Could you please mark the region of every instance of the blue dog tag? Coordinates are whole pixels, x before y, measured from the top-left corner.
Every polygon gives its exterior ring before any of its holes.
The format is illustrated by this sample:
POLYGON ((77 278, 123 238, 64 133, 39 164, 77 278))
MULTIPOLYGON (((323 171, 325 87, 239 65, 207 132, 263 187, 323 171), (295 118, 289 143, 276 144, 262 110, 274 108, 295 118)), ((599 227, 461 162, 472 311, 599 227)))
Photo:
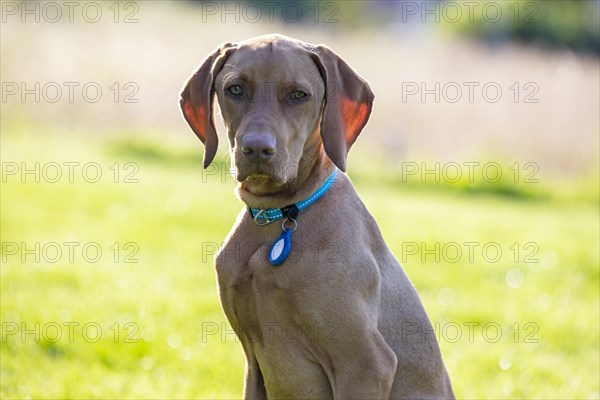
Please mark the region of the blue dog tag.
POLYGON ((287 258, 290 252, 291 246, 291 239, 292 229, 286 230, 284 229, 276 241, 271 245, 268 256, 268 259, 271 265, 278 266, 282 264, 287 258))

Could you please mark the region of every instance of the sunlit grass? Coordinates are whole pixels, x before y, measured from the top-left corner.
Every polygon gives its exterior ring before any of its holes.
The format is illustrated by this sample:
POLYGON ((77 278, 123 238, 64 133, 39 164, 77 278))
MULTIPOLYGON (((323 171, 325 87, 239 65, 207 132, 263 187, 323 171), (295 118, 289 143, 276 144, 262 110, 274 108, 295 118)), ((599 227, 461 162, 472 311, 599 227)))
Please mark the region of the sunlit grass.
MULTIPOLYGON (((103 175, 96 183, 86 181, 77 167, 72 184, 65 175, 58 183, 36 182, 30 174, 22 184, 20 175, 3 176, 2 191, 1 344, 1 396, 5 398, 235 398, 242 396, 243 351, 225 324, 216 289, 211 253, 223 240, 242 206, 232 193, 233 181, 219 169, 202 172, 200 145, 191 139, 189 147, 135 139, 104 142, 87 138, 47 136, 8 136, 2 135, 2 161, 28 165, 71 162, 98 163, 103 175), (86 244, 103 250, 99 261, 86 259, 81 250, 86 244), (64 253, 55 263, 48 243, 55 243, 64 253), (23 245, 34 250, 36 242, 49 253, 23 254, 23 245), (71 263, 65 242, 77 242, 71 263), (209 336, 207 329, 219 329, 209 336)), ((469 190, 450 185, 421 185, 394 179, 394 172, 376 168, 377 162, 358 153, 351 155, 349 173, 389 244, 416 286, 440 338, 440 345, 459 398, 598 398, 598 381, 598 211, 594 187, 576 203, 555 194, 553 184, 544 183, 532 188, 512 185, 510 195, 494 190, 469 190), (497 260, 490 246, 502 249, 497 260), (459 259, 451 250, 459 248, 463 253, 459 259)))

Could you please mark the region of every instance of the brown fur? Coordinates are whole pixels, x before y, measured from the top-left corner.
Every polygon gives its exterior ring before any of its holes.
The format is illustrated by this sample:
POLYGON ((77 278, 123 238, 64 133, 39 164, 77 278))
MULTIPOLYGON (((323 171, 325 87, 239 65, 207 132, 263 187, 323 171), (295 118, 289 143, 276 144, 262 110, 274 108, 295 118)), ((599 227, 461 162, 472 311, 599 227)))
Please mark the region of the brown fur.
MULTIPOLYGON (((300 213, 289 258, 279 267, 274 267, 266 260, 269 247, 281 232, 281 220, 266 226, 256 225, 246 209, 242 210, 223 247, 215 258, 221 302, 226 315, 241 341, 246 357, 244 397, 248 399, 321 399, 454 398, 452 390, 431 325, 413 286, 386 245, 376 224, 345 174, 340 172, 331 189, 315 203, 300 213)), ((282 207, 305 199, 321 185, 336 165, 344 171, 347 152, 368 120, 374 96, 368 85, 338 56, 325 46, 314 46, 279 35, 268 35, 236 44, 228 43, 221 46, 203 62, 182 90, 181 105, 185 117, 198 137, 206 144, 205 167, 212 161, 217 143, 211 112, 213 95, 217 96, 227 131, 238 184, 237 194, 247 206, 258 208, 282 207), (243 153, 245 135, 266 138, 275 145, 267 159, 243 153), (238 98, 227 91, 233 85, 239 85, 245 94, 238 98), (291 95, 297 89, 309 95, 305 100, 293 101, 291 95)))

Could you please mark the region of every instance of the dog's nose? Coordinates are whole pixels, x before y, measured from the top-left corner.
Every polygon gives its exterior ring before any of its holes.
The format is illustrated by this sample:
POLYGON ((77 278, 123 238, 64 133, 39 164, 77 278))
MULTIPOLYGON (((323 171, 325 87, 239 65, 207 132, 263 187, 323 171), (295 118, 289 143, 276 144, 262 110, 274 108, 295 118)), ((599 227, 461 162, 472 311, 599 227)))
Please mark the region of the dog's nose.
POLYGON ((269 135, 261 134, 262 135, 254 134, 248 134, 241 140, 241 148, 242 154, 247 157, 256 157, 262 160, 268 160, 274 156, 276 151, 275 144, 275 138, 269 135))

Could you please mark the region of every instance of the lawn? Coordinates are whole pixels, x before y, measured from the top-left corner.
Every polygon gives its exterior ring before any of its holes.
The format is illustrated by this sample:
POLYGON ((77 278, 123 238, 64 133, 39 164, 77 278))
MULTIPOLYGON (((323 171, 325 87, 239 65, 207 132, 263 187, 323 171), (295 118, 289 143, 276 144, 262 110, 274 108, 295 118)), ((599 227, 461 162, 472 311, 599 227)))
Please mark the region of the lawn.
MULTIPOLYGON (((243 351, 226 323, 218 301, 212 255, 225 237, 242 205, 233 195, 234 184, 223 169, 201 170, 201 147, 193 137, 183 143, 167 138, 141 139, 138 135, 117 139, 2 132, 1 271, 1 375, 0 394, 2 398, 180 398, 230 399, 242 396, 243 351)), ((435 329, 458 398, 599 398, 599 219, 597 186, 571 197, 546 180, 532 186, 512 185, 510 190, 486 190, 484 185, 441 185, 405 182, 393 171, 382 171, 366 152, 351 154, 349 175, 378 223, 387 242, 415 284, 435 329)))

